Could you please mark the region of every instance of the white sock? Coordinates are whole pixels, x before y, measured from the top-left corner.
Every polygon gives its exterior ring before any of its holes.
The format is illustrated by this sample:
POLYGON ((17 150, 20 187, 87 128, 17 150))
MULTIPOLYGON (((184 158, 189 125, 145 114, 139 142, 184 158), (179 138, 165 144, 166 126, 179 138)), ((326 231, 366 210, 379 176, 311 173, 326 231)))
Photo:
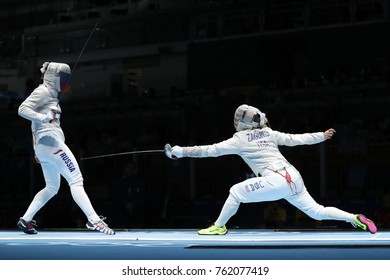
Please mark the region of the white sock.
POLYGON ((355 215, 339 209, 335 207, 325 207, 325 212, 328 220, 336 220, 345 221, 350 223, 354 223, 354 221, 353 219, 355 215))
POLYGON ((87 217, 87 218, 93 222, 96 222, 100 220, 99 216, 96 213, 91 203, 89 198, 86 193, 84 187, 81 185, 77 186, 72 186, 71 188, 71 192, 73 199, 76 203, 81 209, 87 217))
POLYGON ((215 222, 215 226, 220 227, 225 226, 228 221, 237 211, 239 207, 240 203, 230 194, 225 203, 222 209, 218 218, 215 222))
POLYGON ((29 206, 25 214, 24 214, 22 218, 26 221, 31 221, 37 212, 58 192, 50 188, 46 187, 45 188, 38 192, 29 206))

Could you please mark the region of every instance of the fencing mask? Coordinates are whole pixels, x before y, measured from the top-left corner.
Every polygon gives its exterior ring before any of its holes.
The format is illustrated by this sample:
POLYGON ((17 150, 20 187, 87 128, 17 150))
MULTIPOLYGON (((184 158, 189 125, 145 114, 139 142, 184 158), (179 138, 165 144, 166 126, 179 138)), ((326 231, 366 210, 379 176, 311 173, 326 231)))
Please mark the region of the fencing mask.
POLYGON ((70 91, 70 86, 71 72, 69 65, 63 63, 49 62, 45 62, 40 70, 43 75, 43 83, 49 88, 61 93, 66 93, 70 91))
POLYGON ((247 130, 252 129, 256 127, 265 125, 266 121, 266 118, 264 113, 263 113, 258 109, 254 107, 244 104, 238 107, 235 112, 234 117, 234 126, 237 131, 247 130))

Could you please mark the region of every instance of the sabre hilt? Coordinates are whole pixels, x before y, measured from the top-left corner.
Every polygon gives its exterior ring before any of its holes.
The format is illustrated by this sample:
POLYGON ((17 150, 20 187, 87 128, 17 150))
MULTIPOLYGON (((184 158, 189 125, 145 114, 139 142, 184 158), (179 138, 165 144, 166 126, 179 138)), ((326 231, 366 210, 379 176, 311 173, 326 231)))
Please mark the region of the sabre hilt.
POLYGON ((171 159, 177 159, 177 157, 172 154, 172 148, 170 144, 168 142, 164 147, 164 151, 167 157, 171 159))

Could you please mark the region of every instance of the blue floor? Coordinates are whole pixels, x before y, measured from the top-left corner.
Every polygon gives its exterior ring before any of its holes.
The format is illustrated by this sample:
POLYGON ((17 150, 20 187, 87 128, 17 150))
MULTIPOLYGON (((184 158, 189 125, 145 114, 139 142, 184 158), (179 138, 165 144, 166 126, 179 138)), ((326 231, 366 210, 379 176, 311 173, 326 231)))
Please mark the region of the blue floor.
POLYGON ((239 229, 231 230, 224 236, 198 236, 195 230, 172 230, 141 230, 117 231, 116 235, 110 236, 95 232, 88 231, 56 230, 42 230, 36 235, 27 235, 19 231, 0 231, 0 260, 201 260, 205 259, 224 260, 390 260, 390 232, 386 231, 373 234, 357 230, 351 231, 326 230, 318 231, 298 231, 250 230, 239 229))

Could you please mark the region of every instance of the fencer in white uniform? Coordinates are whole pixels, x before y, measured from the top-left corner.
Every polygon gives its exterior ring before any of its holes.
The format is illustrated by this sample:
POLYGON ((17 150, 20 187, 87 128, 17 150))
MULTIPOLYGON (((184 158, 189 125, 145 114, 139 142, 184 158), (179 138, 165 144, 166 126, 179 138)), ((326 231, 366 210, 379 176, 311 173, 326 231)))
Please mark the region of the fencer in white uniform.
POLYGON ((52 197, 58 193, 60 187, 61 175, 66 179, 69 185, 72 197, 87 217, 86 227, 91 230, 99 231, 111 235, 116 233, 103 221, 105 218, 97 215, 84 188, 82 175, 78 164, 72 152, 65 143, 65 137, 60 125, 61 108, 59 104, 60 95, 70 91, 71 68, 66 64, 53 62, 45 62, 41 69, 43 81, 26 99, 19 107, 18 112, 20 116, 32 122, 31 126, 33 139, 33 146, 36 158, 41 166, 45 180, 46 186, 36 194, 24 215, 18 220, 17 227, 28 234, 36 234, 36 223, 33 219, 36 214, 52 197))
POLYGON ((198 234, 213 235, 227 234, 226 224, 237 211, 241 203, 272 201, 284 199, 314 219, 319 220, 335 220, 344 221, 375 234, 377 229, 374 223, 363 215, 349 213, 334 207, 325 207, 317 203, 310 195, 299 172, 280 152, 278 146, 289 146, 317 144, 331 138, 336 131, 331 128, 323 132, 296 134, 288 134, 273 130, 267 126, 268 121, 265 114, 255 107, 244 104, 238 107, 234 116, 234 125, 237 131, 230 139, 211 145, 196 146, 188 147, 175 146, 166 154, 171 158, 194 157, 216 157, 235 154, 240 156, 257 176, 234 185, 230 188, 230 192, 218 218, 212 226, 198 231, 198 234))

